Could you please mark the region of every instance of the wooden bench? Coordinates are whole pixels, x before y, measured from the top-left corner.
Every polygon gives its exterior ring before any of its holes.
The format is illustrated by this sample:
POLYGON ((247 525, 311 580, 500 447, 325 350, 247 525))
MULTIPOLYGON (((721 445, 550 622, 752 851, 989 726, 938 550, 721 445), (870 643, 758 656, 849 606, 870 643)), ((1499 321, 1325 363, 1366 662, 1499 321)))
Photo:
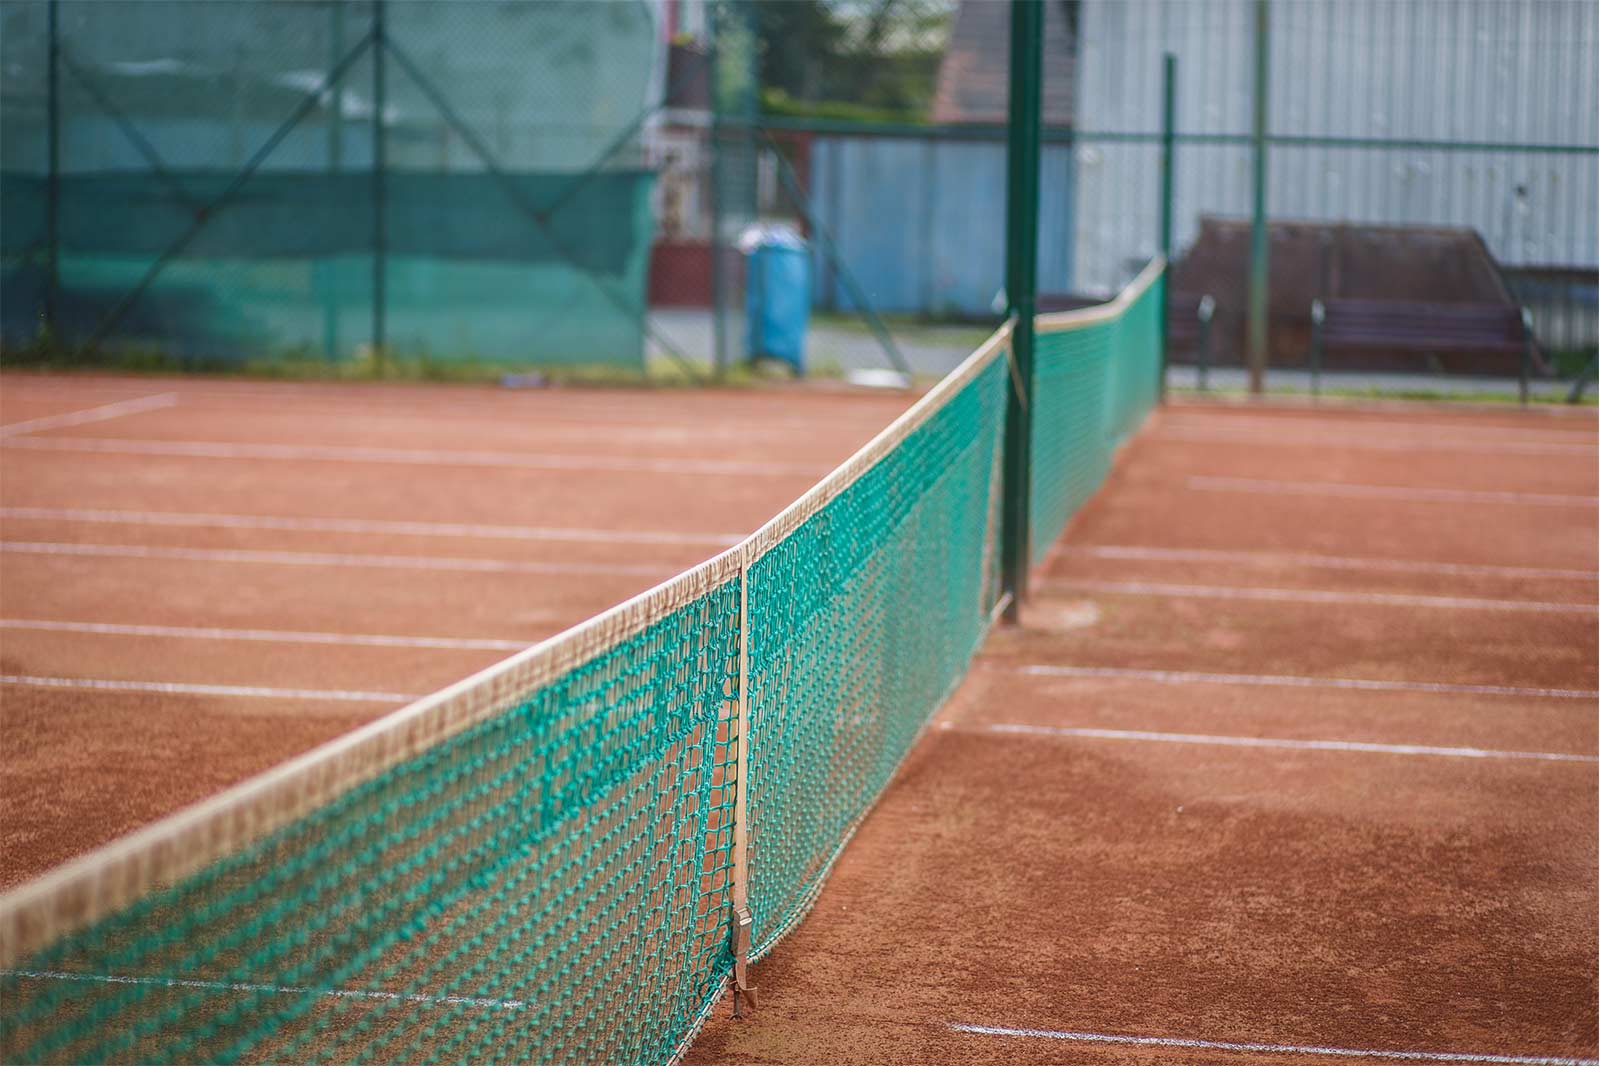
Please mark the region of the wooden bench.
POLYGON ((1334 298, 1313 300, 1311 311, 1312 327, 1310 361, 1313 394, 1318 391, 1324 351, 1328 348, 1359 348, 1417 352, 1429 358, 1431 367, 1439 367, 1445 357, 1518 355, 1520 393, 1526 403, 1529 381, 1536 359, 1536 344, 1527 310, 1505 305, 1427 303, 1362 299, 1334 298))

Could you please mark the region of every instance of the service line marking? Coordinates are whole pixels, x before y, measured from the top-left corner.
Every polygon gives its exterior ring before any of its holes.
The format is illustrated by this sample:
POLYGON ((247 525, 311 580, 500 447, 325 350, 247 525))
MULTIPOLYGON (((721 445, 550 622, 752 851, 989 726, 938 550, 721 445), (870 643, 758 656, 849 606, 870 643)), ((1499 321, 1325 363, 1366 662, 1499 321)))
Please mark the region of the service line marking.
POLYGON ((303 566, 348 566, 380 568, 476 572, 661 577, 670 576, 674 568, 666 565, 597 564, 371 554, 253 550, 243 549, 200 549, 156 546, 0 541, 0 551, 26 554, 155 559, 303 566))
POLYGON ((169 392, 119 401, 89 409, 38 418, 0 426, 0 438, 12 438, 23 434, 49 429, 69 427, 104 421, 128 415, 174 406, 180 400, 176 393, 169 392))
POLYGON ((582 528, 311 517, 135 511, 74 508, 27 507, 0 507, 0 518, 183 527, 260 529, 281 531, 409 535, 454 538, 473 538, 587 543, 650 544, 725 547, 738 543, 743 536, 732 533, 649 531, 624 531, 582 528))
MULTIPOLYGON (((1600 580, 1600 572, 1593 570, 1482 564, 1470 564, 1354 557, 1278 551, 1170 548, 1117 545, 1079 545, 1063 544, 1060 549, 1066 553, 1108 559, 1154 561, 1202 561, 1235 562, 1254 565, 1291 565, 1322 569, 1426 574, 1500 576, 1516 578, 1552 578, 1586 580, 1600 580)), ((0 518, 8 512, 0 509, 0 518)))
POLYGON ((351 690, 292 689, 248 686, 77 678, 46 677, 22 675, 0 675, 0 684, 107 691, 192 695, 203 695, 312 700, 405 704, 420 698, 415 694, 351 690))
POLYGON ((1600 699, 1600 691, 1491 685, 1284 675, 1262 675, 1106 667, 1041 665, 1031 664, 1010 666, 994 662, 984 662, 983 669, 1036 676, 1147 681, 1159 684, 1210 684, 1380 691, 1594 700, 1600 699))
POLYGON ((1482 440, 1390 437, 1339 438, 1291 433, 1274 434, 1260 431, 1238 431, 1165 426, 1150 433, 1151 440, 1167 441, 1248 444, 1268 443, 1278 446, 1347 450, 1414 453, 1418 451, 1499 455, 1542 455, 1593 458, 1597 451, 1595 444, 1575 444, 1526 441, 1486 442, 1482 440))
POLYGON ((1492 758, 1594 763, 1600 762, 1600 756, 1573 754, 1346 741, 1273 738, 1076 727, 1064 727, 1006 723, 990 723, 957 726, 945 722, 946 728, 965 733, 977 732, 1042 736, 1258 748, 1351 752, 1486 759, 1492 758))
POLYGON ((1029 1029, 952 1023, 948 1026, 953 1031, 982 1035, 1039 1038, 1087 1043, 1282 1054, 1298 1054, 1348 1058, 1455 1063, 1508 1064, 1512 1066, 1600 1066, 1600 1060, 1575 1057, 1495 1054, 1487 1053, 1346 1048, 1327 1046, 1206 1040, 1194 1038, 1144 1036, 1060 1030, 1029 1029))
POLYGON ((1591 430, 1549 429, 1480 425, 1467 421, 1416 422, 1391 420, 1387 414, 1368 419, 1314 418, 1301 417, 1298 412, 1286 418, 1205 415, 1193 410, 1174 409, 1163 414, 1161 424, 1189 428, 1216 428, 1225 432, 1255 431, 1265 434, 1276 434, 1288 430, 1351 430, 1364 437, 1375 429, 1386 432, 1415 431, 1419 438, 1452 432, 1465 432, 1474 438, 1487 437, 1507 438, 1523 442, 1566 441, 1594 444, 1596 439, 1593 429, 1597 419, 1591 414, 1578 415, 1572 420, 1591 424, 1591 430))
POLYGON ((1068 591, 1099 592, 1124 595, 1230 599, 1281 602, 1359 604, 1390 606, 1571 614, 1596 614, 1600 607, 1594 604, 1440 596, 1354 591, 1222 586, 1133 581, 1123 582, 1080 579, 1053 579, 1041 583, 1044 588, 1068 591))
POLYGON ((321 997, 417 1003, 431 1006, 446 1005, 461 1005, 511 1011, 523 1009, 529 1005, 525 1000, 467 996, 385 992, 374 990, 329 988, 162 977, 87 974, 70 972, 0 969, 0 976, 42 980, 51 980, 213 990, 217 991, 282 995, 312 995, 321 997))
POLYGON ((432 466, 512 468, 560 471, 594 471, 725 477, 731 476, 820 477, 829 471, 816 465, 697 459, 649 459, 586 455, 547 455, 515 451, 404 449, 352 446, 49 437, 43 438, 5 438, 0 447, 106 454, 173 456, 186 458, 348 462, 432 466))
POLYGON ((432 649, 516 651, 528 647, 533 641, 297 631, 105 623, 50 620, 0 619, 0 629, 95 634, 290 643, 432 649))
POLYGON ((1393 499, 1415 502, 1505 503, 1551 506, 1568 506, 1594 508, 1600 498, 1596 496, 1480 490, 1464 490, 1422 487, 1387 486, 1333 482, 1300 481, 1196 475, 1187 478, 1186 487, 1193 490, 1279 495, 1293 495, 1393 499))

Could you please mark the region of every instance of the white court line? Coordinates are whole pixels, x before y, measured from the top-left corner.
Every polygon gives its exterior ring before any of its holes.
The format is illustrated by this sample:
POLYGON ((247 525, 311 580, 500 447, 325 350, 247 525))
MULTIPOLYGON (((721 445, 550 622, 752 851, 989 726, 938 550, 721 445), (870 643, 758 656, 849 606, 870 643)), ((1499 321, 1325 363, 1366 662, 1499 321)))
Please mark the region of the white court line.
POLYGON ((821 477, 828 469, 815 465, 696 459, 648 459, 585 455, 551 455, 532 452, 428 449, 401 449, 353 446, 276 444, 49 437, 41 438, 17 437, 0 441, 2 447, 103 454, 154 455, 192 458, 348 462, 430 466, 515 468, 561 471, 593 471, 705 476, 764 476, 821 477))
POLYGON ((1031 664, 1011 666, 991 662, 983 664, 984 669, 1035 676, 1135 680, 1163 684, 1210 684, 1380 691, 1594 700, 1600 699, 1600 691, 1431 682, 1398 681, 1288 675, 1261 675, 1105 667, 1038 665, 1031 664))
MULTIPOLYGON (((1428 561, 1379 559, 1259 550, 1229 550, 1170 548, 1112 545, 1078 545, 1062 544, 1061 551, 1099 558, 1162 561, 1206 561, 1235 562, 1259 565, 1296 565, 1322 569, 1414 573, 1592 580, 1600 579, 1600 572, 1590 570, 1479 564, 1440 563, 1428 561)), ((6 509, 0 509, 0 516, 6 515, 6 509)))
MULTIPOLYGON (((775 414, 776 410, 720 409, 715 425, 708 426, 705 418, 675 406, 663 411, 659 402, 644 395, 642 403, 619 403, 564 388, 558 395, 525 391, 480 391, 475 395, 441 395, 437 390, 415 390, 403 385, 399 391, 359 391, 351 382, 329 387, 308 382, 269 387, 200 388, 185 382, 179 395, 183 404, 201 411, 273 409, 271 413, 283 413, 285 401, 291 401, 294 414, 324 414, 387 418, 446 417, 477 418, 499 414, 536 425, 557 424, 651 428, 732 435, 760 434, 768 430, 796 430, 815 433, 820 425, 869 432, 882 423, 876 416, 816 404, 802 416, 775 414)), ((26 391, 58 394, 65 390, 113 395, 144 391, 143 387, 31 380, 26 391)), ((887 398, 883 393, 840 392, 839 397, 873 404, 887 398)), ((24 396, 25 390, 14 383, 7 385, 9 395, 24 396)))
POLYGON ((731 533, 683 533, 644 531, 638 532, 580 528, 309 517, 133 511, 72 508, 0 507, 0 518, 32 519, 184 527, 269 529, 274 530, 545 541, 685 545, 724 547, 738 543, 743 536, 731 533))
POLYGON ((1218 586, 1149 582, 1123 582, 1069 579, 1056 579, 1041 583, 1047 589, 1101 592, 1116 594, 1189 598, 1209 598, 1283 602, 1359 604, 1455 609, 1575 614, 1596 614, 1600 606, 1589 604, 1348 591, 1218 586))
MULTIPOLYGON (((1594 445, 1597 439, 1592 431, 1475 425, 1469 422, 1442 421, 1438 422, 1395 421, 1386 416, 1367 419, 1307 418, 1300 417, 1266 418, 1199 416, 1189 411, 1174 410, 1163 414, 1161 426, 1173 425, 1182 428, 1217 428, 1223 431, 1254 431, 1269 435, 1297 429, 1350 430, 1364 437, 1372 432, 1414 431, 1421 436, 1430 436, 1445 432, 1465 432, 1474 438, 1489 437, 1513 438, 1527 443, 1565 441, 1594 445)), ((1598 420, 1591 414, 1576 417, 1593 426, 1598 420)))
POLYGON ((598 564, 369 554, 250 550, 242 549, 199 549, 156 546, 0 541, 0 551, 26 554, 187 560, 191 561, 309 566, 344 566, 472 572, 660 577, 672 574, 673 567, 662 565, 598 564))
POLYGON ((1187 478, 1186 487, 1193 490, 1278 495, 1296 495, 1391 499, 1432 502, 1506 503, 1553 506, 1572 506, 1592 508, 1600 501, 1600 497, 1593 496, 1505 491, 1469 490, 1281 480, 1197 475, 1187 478))
POLYGON ((202 989, 232 992, 289 995, 314 995, 319 997, 407 1002, 428 1005, 460 1005, 512 1011, 526 1008, 529 1004, 524 1000, 449 995, 435 996, 418 993, 399 993, 357 989, 317 988, 306 986, 275 985, 245 982, 229 982, 178 978, 88 974, 67 972, 6 969, 0 971, 0 975, 33 979, 202 989))
POLYGON ((107 691, 316 700, 405 704, 419 698, 414 694, 350 690, 316 690, 224 685, 29 676, 25 675, 0 675, 0 684, 107 691))
POLYGON ((1500 455, 1567 455, 1593 458, 1598 451, 1594 443, 1578 444, 1519 441, 1490 442, 1468 439, 1410 438, 1369 436, 1350 438, 1297 434, 1292 432, 1241 431, 1164 426, 1149 433, 1151 439, 1175 441, 1250 444, 1266 443, 1297 447, 1409 453, 1422 451, 1500 455))
POLYGON ((90 409, 38 418, 0 426, 0 439, 41 430, 75 426, 103 421, 141 412, 169 407, 179 403, 178 394, 170 392, 115 402, 90 409))
POLYGON ((436 649, 517 651, 529 646, 533 641, 467 638, 421 637, 388 635, 153 625, 142 625, 48 620, 0 619, 0 629, 116 635, 335 645, 436 649))
POLYGON ((945 722, 945 727, 961 732, 981 732, 1062 737, 1259 748, 1352 752, 1486 759, 1490 758, 1599 763, 1600 756, 1557 753, 1325 740, 1286 739, 1092 728, 1062 727, 1004 723, 960 725, 945 722))
POLYGON ((1087 1032, 1013 1028, 952 1023, 948 1027, 954 1031, 984 1035, 1041 1038, 1086 1043, 1284 1054, 1298 1054, 1350 1058, 1451 1063, 1506 1064, 1512 1066, 1600 1066, 1600 1060, 1586 1058, 1408 1050, 1361 1049, 1311 1045, 1219 1041, 1190 1038, 1141 1036, 1087 1032))

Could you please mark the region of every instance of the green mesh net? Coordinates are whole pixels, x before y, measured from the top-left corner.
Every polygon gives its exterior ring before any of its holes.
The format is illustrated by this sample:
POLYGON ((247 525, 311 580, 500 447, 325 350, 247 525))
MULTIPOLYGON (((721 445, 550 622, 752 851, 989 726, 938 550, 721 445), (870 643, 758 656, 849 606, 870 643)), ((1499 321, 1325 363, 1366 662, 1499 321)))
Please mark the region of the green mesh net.
POLYGON ((729 966, 728 915, 739 589, 736 573, 723 584, 472 726, 190 878, 56 943, 0 977, 0 1058, 7 1062, 449 1062, 498 1060, 579 1063, 664 1061, 714 997, 729 966))
MULTIPOLYGON (((734 908, 742 893, 753 914, 752 959, 764 954, 807 911, 841 849, 942 702, 962 679, 1000 600, 999 550, 1004 423, 1011 378, 1004 330, 852 459, 741 546, 586 624, 239 789, 0 902, 0 1060, 8 1062, 668 1062, 687 1045, 734 971, 734 908)), ((1159 367, 1159 277, 1153 274, 1095 313, 1046 321, 1034 407, 1036 546, 1045 544, 1102 477, 1114 448, 1156 399, 1159 367)))
POLYGON ((1141 274, 1114 302, 1084 311, 1041 317, 1035 344, 1032 402, 1030 473, 1030 553, 1037 565, 1107 474, 1116 449, 1138 426, 1159 398, 1164 275, 1157 266, 1141 274))
POLYGON ((919 731, 960 678, 984 633, 995 594, 992 565, 998 533, 994 521, 1007 377, 1004 364, 996 359, 887 456, 753 563, 749 571, 750 889, 757 956, 806 910, 842 843, 890 777, 919 731))

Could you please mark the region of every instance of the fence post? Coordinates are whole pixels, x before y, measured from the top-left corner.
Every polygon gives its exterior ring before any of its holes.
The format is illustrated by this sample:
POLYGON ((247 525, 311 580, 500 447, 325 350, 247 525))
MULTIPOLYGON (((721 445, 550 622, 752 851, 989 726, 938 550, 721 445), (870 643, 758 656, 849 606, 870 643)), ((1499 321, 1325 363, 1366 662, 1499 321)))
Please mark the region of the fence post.
POLYGON ((1526 407, 1530 400, 1531 378, 1533 358, 1534 335, 1532 314, 1529 308, 1525 307, 1520 309, 1524 335, 1519 370, 1519 402, 1526 407))
MULTIPOLYGON (((337 363, 339 347, 339 287, 337 283, 337 268, 325 257, 315 264, 313 276, 321 289, 323 308, 323 342, 325 357, 329 363, 337 363)), ((328 173, 335 176, 342 168, 342 153, 344 92, 341 81, 333 86, 329 105, 328 126, 328 173)), ((345 52, 345 0, 334 0, 330 13, 330 31, 329 72, 336 69, 345 52)))
POLYGON ((1267 118, 1269 14, 1268 0, 1255 0, 1255 51, 1252 118, 1252 216, 1248 294, 1248 336, 1249 390, 1252 395, 1263 393, 1265 369, 1268 359, 1268 267, 1269 241, 1266 218, 1266 195, 1267 153, 1266 136, 1267 118))
POLYGON ((1167 374, 1170 352, 1170 313, 1169 308, 1175 175, 1175 131, 1176 55, 1165 53, 1163 67, 1163 106, 1161 164, 1160 251, 1166 262, 1161 281, 1161 322, 1159 388, 1159 398, 1164 403, 1167 392, 1167 374))
POLYGON ((47 187, 46 210, 47 274, 44 314, 44 324, 51 344, 60 344, 58 325, 59 259, 59 176, 60 172, 59 45, 58 0, 49 0, 48 8, 47 105, 47 187))
POLYGON ((384 22, 385 0, 374 0, 373 15, 373 143, 372 186, 373 216, 373 275, 372 334, 374 373, 383 377, 386 366, 386 156, 384 117, 386 101, 385 67, 387 40, 384 22))
POLYGON ((1325 307, 1321 299, 1313 299, 1311 310, 1312 333, 1311 338, 1310 367, 1311 394, 1314 399, 1319 396, 1324 343, 1323 330, 1325 319, 1325 307))
POLYGON ((1015 367, 1007 403, 1003 481, 1002 552, 1002 596, 1006 602, 1003 618, 1012 625, 1020 622, 1020 602, 1026 598, 1030 551, 1029 536, 1029 396, 1032 380, 1039 188, 1040 90, 1042 63, 1042 4, 1037 0, 1012 0, 1010 17, 1006 291, 1013 324, 1011 353, 1015 367))

